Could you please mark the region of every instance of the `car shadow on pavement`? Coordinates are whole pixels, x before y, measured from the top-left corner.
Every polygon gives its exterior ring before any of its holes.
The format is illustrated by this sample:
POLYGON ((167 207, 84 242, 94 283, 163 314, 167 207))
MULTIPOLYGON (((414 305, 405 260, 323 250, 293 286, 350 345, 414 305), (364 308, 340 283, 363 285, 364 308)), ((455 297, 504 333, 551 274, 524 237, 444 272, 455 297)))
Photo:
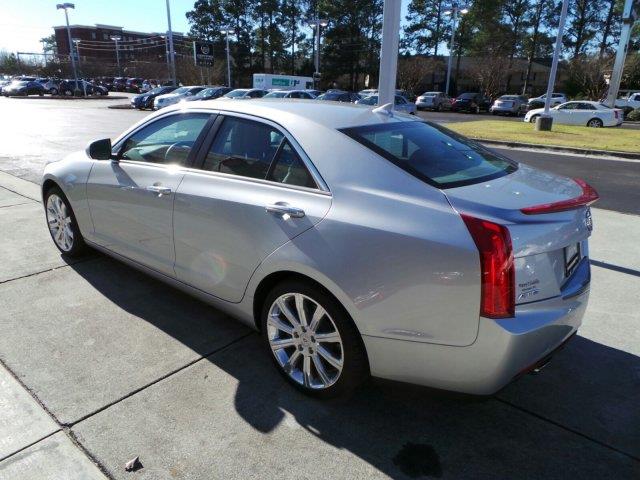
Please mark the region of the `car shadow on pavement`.
MULTIPOLYGON (((154 326, 205 357, 206 361, 233 378, 236 385, 232 408, 266 442, 278 445, 285 465, 290 465, 298 454, 321 443, 356 456, 382 473, 394 478, 631 478, 640 471, 640 411, 637 407, 640 390, 640 357, 577 336, 540 375, 524 377, 492 397, 477 397, 438 391, 404 384, 373 382, 367 384, 348 400, 321 401, 306 397, 290 386, 277 372, 258 334, 246 335, 214 354, 203 348, 202 337, 191 332, 210 329, 212 336, 229 319, 211 307, 143 275, 116 261, 105 258, 106 269, 91 261, 70 266, 107 298, 127 312, 154 326), (128 295, 127 283, 149 282, 156 304, 153 310, 142 304, 139 297, 128 295), (299 433, 292 439, 280 431, 291 429, 292 418, 299 433)), ((348 465, 338 464, 327 467, 327 478, 355 478, 348 465)), ((168 428, 165 445, 168 451, 181 447, 168 428)), ((218 420, 206 409, 201 414, 203 424, 216 425, 218 420)), ((237 457, 252 456, 251 451, 228 453, 237 457)), ((199 440, 202 445, 212 439, 204 437, 199 440)), ((189 374, 184 370, 174 375, 189 374)))

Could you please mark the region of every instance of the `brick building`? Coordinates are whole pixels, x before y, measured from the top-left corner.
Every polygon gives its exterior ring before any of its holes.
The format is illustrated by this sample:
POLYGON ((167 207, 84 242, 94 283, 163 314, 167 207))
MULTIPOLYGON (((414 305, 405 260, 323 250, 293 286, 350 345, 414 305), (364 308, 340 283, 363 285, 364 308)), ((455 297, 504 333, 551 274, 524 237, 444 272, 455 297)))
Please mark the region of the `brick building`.
MULTIPOLYGON (((149 33, 126 30, 122 27, 102 24, 97 24, 93 26, 81 25, 70 25, 71 37, 79 40, 78 51, 81 58, 83 57, 115 63, 116 59, 115 41, 110 38, 116 36, 121 38, 118 42, 118 48, 121 61, 133 59, 156 59, 161 60, 166 58, 166 34, 154 32, 149 33)), ((54 26, 57 51, 59 55, 68 56, 70 51, 66 26, 54 26)), ((188 40, 183 34, 173 32, 173 38, 177 48, 186 44, 188 40)))

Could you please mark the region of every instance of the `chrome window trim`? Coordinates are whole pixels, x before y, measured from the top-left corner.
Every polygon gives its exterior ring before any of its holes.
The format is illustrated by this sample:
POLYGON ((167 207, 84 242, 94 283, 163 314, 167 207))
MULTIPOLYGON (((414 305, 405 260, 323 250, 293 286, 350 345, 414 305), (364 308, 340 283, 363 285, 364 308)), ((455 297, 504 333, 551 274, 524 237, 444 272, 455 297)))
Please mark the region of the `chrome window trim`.
MULTIPOLYGON (((204 113, 212 115, 218 115, 233 116, 250 120, 264 123, 279 131, 290 143, 303 162, 315 181, 318 188, 311 188, 285 184, 278 182, 261 179, 257 179, 218 172, 211 172, 202 169, 180 166, 181 170, 217 174, 227 177, 241 178, 271 185, 278 185, 284 188, 290 188, 310 192, 315 192, 327 194, 331 193, 330 189, 309 157, 297 141, 283 126, 272 120, 263 117, 236 112, 218 109, 198 108, 191 108, 187 109, 181 109, 171 110, 150 118, 145 122, 139 125, 133 129, 125 132, 114 141, 112 151, 119 151, 125 141, 132 135, 154 122, 172 115, 178 115, 186 113, 204 113)), ((130 160, 117 160, 137 164, 148 164, 148 162, 142 162, 130 160)), ((162 167, 166 168, 172 165, 162 165, 162 167)))
MULTIPOLYGON (((306 187, 300 187, 282 184, 288 187, 295 187, 304 189, 308 191, 317 191, 330 192, 329 188, 319 172, 307 154, 294 137, 282 126, 275 121, 258 116, 242 113, 223 110, 216 110, 216 113, 224 116, 241 118, 266 124, 280 132, 288 140, 292 147, 298 155, 313 178, 318 188, 315 189, 306 187)), ((277 182, 264 180, 270 184, 281 184, 281 182, 277 182)), ((239 176, 231 174, 225 174, 234 177, 239 177, 239 176)), ((241 177, 244 178, 252 178, 250 177, 241 177)), ((219 172, 211 172, 214 173, 221 173, 219 172)), ((261 179, 253 179, 256 180, 263 180, 261 179)))
POLYGON ((225 179, 249 183, 254 183, 291 190, 301 191, 302 192, 327 196, 332 196, 331 192, 327 190, 323 190, 316 188, 312 188, 294 185, 286 184, 279 182, 269 180, 243 176, 221 172, 211 171, 196 168, 184 167, 180 167, 180 171, 187 173, 191 173, 217 177, 225 179))

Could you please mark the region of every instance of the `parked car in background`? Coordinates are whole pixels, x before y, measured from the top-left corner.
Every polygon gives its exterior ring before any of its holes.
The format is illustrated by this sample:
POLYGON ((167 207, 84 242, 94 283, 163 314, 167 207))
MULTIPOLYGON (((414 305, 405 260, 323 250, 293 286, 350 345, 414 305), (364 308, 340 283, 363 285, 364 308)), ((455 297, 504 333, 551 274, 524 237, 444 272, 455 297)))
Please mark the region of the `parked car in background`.
POLYGON ((106 87, 88 82, 84 80, 63 80, 59 86, 59 94, 66 96, 82 96, 86 95, 105 96, 110 93, 106 87))
POLYGON ((114 91, 114 77, 99 77, 92 83, 102 86, 106 88, 110 91, 114 91))
POLYGON ((183 99, 195 95, 206 88, 205 86, 184 86, 176 89, 170 93, 160 95, 154 98, 153 103, 153 109, 157 110, 179 102, 183 99))
POLYGON ((222 101, 188 104, 148 117, 114 141, 98 140, 61 161, 47 162, 41 184, 46 223, 54 244, 65 257, 79 257, 89 245, 232 314, 249 327, 259 331, 263 349, 253 349, 237 369, 243 371, 270 358, 282 377, 307 394, 319 397, 348 395, 370 376, 489 396, 524 373, 537 369, 578 331, 587 306, 590 286, 589 238, 592 228, 590 206, 599 196, 589 184, 519 164, 439 125, 404 115, 389 116, 371 109, 337 103, 257 101, 222 101))
POLYGON ((180 101, 188 101, 186 102, 197 101, 212 100, 221 97, 232 90, 231 88, 223 86, 218 86, 214 87, 206 88, 199 92, 194 95, 185 97, 180 101))
POLYGON ((46 92, 45 88, 41 84, 36 81, 29 81, 19 80, 11 83, 2 88, 2 95, 7 97, 12 96, 23 96, 36 95, 43 96, 46 92))
POLYGON ((308 89, 304 90, 308 93, 309 93, 315 97, 313 98, 317 97, 323 93, 325 93, 321 90, 313 89, 308 89))
MULTIPOLYGON (((550 105, 552 107, 559 105, 568 101, 568 99, 565 94, 561 93, 552 93, 550 105)), ((543 94, 542 96, 530 98, 528 102, 529 108, 530 109, 535 107, 539 109, 538 105, 544 106, 546 99, 546 94, 543 94)))
POLYGON ((140 93, 144 79, 140 78, 128 78, 126 81, 126 85, 125 89, 127 92, 134 93, 140 93))
MULTIPOLYGON (((570 101, 549 109, 549 113, 553 119, 554 123, 573 125, 580 125, 597 128, 601 127, 620 126, 623 122, 623 110, 615 108, 613 109, 594 101, 570 101)), ((534 123, 538 117, 544 113, 544 108, 529 110, 524 117, 524 121, 534 123)))
POLYGON ((614 104, 616 108, 619 108, 623 110, 625 117, 632 111, 636 109, 640 108, 640 92, 636 92, 634 93, 630 93, 627 97, 623 98, 616 99, 614 104))
POLYGON ((352 92, 348 92, 340 90, 329 90, 315 98, 318 100, 325 101, 336 101, 346 103, 354 103, 362 98, 358 93, 352 92))
POLYGON ((265 91, 267 90, 251 88, 253 89, 235 89, 229 92, 224 95, 225 98, 236 99, 242 99, 261 98, 269 92, 265 91))
POLYGON ((316 97, 305 90, 283 90, 281 91, 272 91, 265 95, 264 98, 275 98, 298 99, 313 99, 316 97))
MULTIPOLYGON (((417 106, 400 95, 395 95, 394 100, 394 109, 402 112, 415 115, 417 110, 417 106)), ((365 105, 374 106, 378 104, 378 95, 372 95, 356 101, 355 103, 359 105, 365 105)))
POLYGON ((432 110, 436 111, 449 110, 451 109, 451 98, 443 92, 435 91, 430 92, 426 92, 416 98, 415 103, 418 110, 432 110))
POLYGON ((488 111, 491 105, 490 100, 480 93, 468 92, 460 95, 453 100, 451 106, 451 111, 456 112, 479 113, 483 111, 488 111))
POLYGON ((164 87, 158 87, 147 92, 134 96, 131 100, 131 106, 136 109, 144 110, 153 108, 153 102, 156 97, 173 92, 178 87, 169 86, 164 87))
POLYGON ((12 82, 12 80, 8 79, 3 79, 5 80, 0 80, 0 94, 2 94, 2 92, 3 88, 11 84, 12 82))
POLYGON ((520 95, 503 95, 494 101, 489 110, 493 115, 506 115, 519 116, 527 111, 527 106, 528 102, 527 97, 520 95))
POLYGON ((160 86, 160 81, 153 79, 144 79, 142 83, 140 89, 140 93, 144 93, 148 92, 157 87, 160 86))
POLYGON ((115 91, 122 92, 126 91, 127 78, 125 77, 115 77, 112 84, 112 90, 115 91))
POLYGON ((52 95, 58 95, 60 90, 59 88, 62 81, 62 79, 46 79, 46 81, 41 83, 47 92, 48 93, 52 95))

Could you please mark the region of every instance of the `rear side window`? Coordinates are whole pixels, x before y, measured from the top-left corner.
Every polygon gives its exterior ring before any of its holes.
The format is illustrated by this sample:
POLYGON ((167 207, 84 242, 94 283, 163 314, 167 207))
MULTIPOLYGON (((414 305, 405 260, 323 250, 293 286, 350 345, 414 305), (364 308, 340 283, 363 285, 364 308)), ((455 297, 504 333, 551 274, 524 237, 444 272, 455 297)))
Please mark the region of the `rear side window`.
POLYGON ((291 146, 288 141, 285 140, 278 152, 277 156, 270 170, 267 180, 275 181, 286 184, 312 188, 317 188, 316 184, 303 162, 295 151, 291 146))
POLYGON ((343 129, 341 131, 373 151, 420 179, 439 188, 449 188, 478 183, 509 174, 517 169, 516 163, 496 155, 479 145, 439 125, 416 121, 370 125, 343 129))

